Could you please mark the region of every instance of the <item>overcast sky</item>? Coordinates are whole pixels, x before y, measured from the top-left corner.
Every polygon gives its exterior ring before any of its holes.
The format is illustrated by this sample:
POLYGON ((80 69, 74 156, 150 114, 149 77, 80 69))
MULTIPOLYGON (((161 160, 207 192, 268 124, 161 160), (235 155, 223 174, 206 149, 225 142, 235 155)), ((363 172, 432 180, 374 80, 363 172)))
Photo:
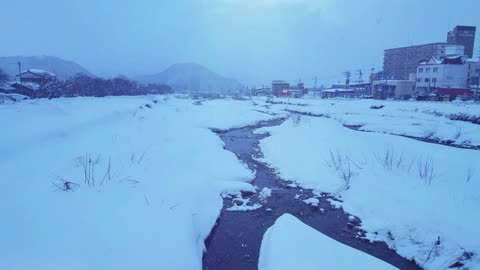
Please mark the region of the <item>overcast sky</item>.
MULTIPOLYGON (((480 0, 474 0, 239 0, 36 0, 2 0, 0 21, 1 25, 0 56, 23 55, 52 55, 75 61, 94 73, 107 76, 123 74, 132 76, 159 72, 171 64, 183 62, 197 62, 221 74, 235 78, 248 85, 268 83, 273 79, 302 80, 311 85, 313 76, 318 76, 321 83, 327 84, 339 79, 343 71, 363 68, 367 74, 371 68, 382 69, 383 49, 414 44, 445 41, 447 31, 457 24, 480 26, 480 0)), ((477 37, 476 51, 480 45, 477 37)))

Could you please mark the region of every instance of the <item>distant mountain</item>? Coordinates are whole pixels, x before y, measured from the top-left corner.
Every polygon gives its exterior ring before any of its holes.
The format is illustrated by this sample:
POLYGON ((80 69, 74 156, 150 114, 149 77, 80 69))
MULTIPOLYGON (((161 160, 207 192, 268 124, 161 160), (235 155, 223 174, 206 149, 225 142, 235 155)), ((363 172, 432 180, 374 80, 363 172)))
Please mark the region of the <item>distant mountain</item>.
POLYGON ((44 70, 55 73, 59 79, 67 79, 72 77, 78 73, 82 73, 88 75, 92 75, 91 73, 77 63, 52 56, 12 56, 8 57, 0 57, 0 69, 4 70, 8 74, 13 78, 18 74, 18 69, 17 62, 21 62, 21 66, 22 70, 31 69, 39 69, 44 70))
POLYGON ((137 80, 144 83, 157 83, 166 84, 172 87, 176 92, 202 92, 225 93, 225 92, 241 90, 243 87, 239 82, 233 79, 226 78, 198 64, 192 63, 185 63, 183 64, 174 64, 162 72, 157 74, 138 77, 137 80))

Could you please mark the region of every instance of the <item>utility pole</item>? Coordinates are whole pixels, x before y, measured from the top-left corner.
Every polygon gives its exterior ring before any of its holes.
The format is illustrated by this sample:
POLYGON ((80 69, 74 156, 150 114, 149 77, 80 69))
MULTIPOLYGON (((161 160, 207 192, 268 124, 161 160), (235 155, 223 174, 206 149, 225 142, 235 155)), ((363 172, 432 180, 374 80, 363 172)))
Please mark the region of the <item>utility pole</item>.
POLYGON ((385 99, 388 98, 388 92, 389 91, 388 87, 389 89, 388 84, 388 75, 386 74, 384 74, 385 78, 385 90, 383 94, 385 99))
POLYGON ((351 72, 348 70, 343 73, 344 74, 346 78, 345 82, 346 88, 347 89, 349 88, 350 82, 351 72))
POLYGON ((312 79, 314 79, 314 95, 317 95, 317 90, 316 92, 317 87, 317 83, 318 77, 316 76, 312 79))
POLYGON ((361 69, 360 69, 356 70, 356 71, 358 75, 358 79, 357 83, 362 84, 363 82, 363 73, 361 69))
POLYGON ((370 85, 370 95, 372 96, 374 95, 373 82, 375 80, 375 76, 374 73, 375 69, 373 66, 371 69, 370 81, 369 79, 370 85))
POLYGON ((18 64, 19 74, 19 78, 20 84, 22 84, 21 71, 21 62, 20 61, 16 64, 18 64))

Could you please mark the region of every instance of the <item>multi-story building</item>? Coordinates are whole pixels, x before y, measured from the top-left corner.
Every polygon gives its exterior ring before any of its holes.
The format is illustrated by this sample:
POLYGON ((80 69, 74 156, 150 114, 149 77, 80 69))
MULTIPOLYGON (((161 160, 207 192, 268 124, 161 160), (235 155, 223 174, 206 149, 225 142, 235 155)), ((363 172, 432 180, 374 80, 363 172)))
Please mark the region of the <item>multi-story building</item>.
POLYGON ((442 59, 449 55, 463 55, 464 51, 463 45, 459 45, 444 43, 430 43, 432 44, 427 44, 411 46, 389 49, 385 50, 384 56, 383 71, 384 75, 396 80, 409 80, 416 72, 416 70, 420 62, 429 60, 430 58, 434 57, 438 59, 442 59))
POLYGON ((463 45, 465 50, 464 54, 471 58, 473 57, 474 47, 476 28, 475 26, 456 26, 453 30, 448 32, 447 39, 448 44, 463 45))
POLYGON ((300 82, 295 85, 291 85, 287 82, 282 80, 276 80, 272 81, 272 94, 276 96, 289 97, 299 97, 305 94, 306 94, 306 88, 304 87, 304 83, 300 82))
POLYGON ((442 60, 433 57, 429 60, 423 62, 418 66, 416 76, 416 91, 417 95, 427 95, 432 93, 436 90, 441 88, 452 89, 467 89, 468 73, 468 66, 465 56, 450 56, 452 57, 447 57, 442 60))
POLYGON ((288 94, 288 89, 290 88, 290 84, 288 82, 281 80, 274 80, 273 82, 272 80, 272 85, 271 90, 272 88, 272 94, 276 96, 280 96, 286 94, 288 94))
POLYGON ((468 86, 471 88, 479 89, 480 87, 480 61, 477 57, 477 59, 469 59, 467 60, 468 70, 468 86))

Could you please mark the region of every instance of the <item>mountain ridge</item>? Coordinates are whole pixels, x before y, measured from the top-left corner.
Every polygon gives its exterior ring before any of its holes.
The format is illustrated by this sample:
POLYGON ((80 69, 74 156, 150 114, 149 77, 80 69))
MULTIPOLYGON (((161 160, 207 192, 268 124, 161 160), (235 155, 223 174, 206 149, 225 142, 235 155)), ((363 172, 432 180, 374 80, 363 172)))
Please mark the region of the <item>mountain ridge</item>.
POLYGON ((4 70, 13 80, 18 73, 18 67, 17 63, 20 62, 22 71, 29 69, 39 69, 48 71, 56 74, 57 78, 65 80, 74 76, 79 73, 86 74, 84 75, 94 76, 88 70, 79 64, 73 61, 68 60, 54 56, 48 56, 45 55, 41 56, 8 56, 0 57, 0 69, 4 70))
POLYGON ((135 79, 143 83, 157 83, 166 84, 172 87, 176 92, 203 92, 222 93, 238 91, 242 89, 243 87, 241 83, 234 79, 225 77, 197 63, 188 62, 186 63, 181 63, 173 64, 161 72, 150 75, 139 76, 135 79))

